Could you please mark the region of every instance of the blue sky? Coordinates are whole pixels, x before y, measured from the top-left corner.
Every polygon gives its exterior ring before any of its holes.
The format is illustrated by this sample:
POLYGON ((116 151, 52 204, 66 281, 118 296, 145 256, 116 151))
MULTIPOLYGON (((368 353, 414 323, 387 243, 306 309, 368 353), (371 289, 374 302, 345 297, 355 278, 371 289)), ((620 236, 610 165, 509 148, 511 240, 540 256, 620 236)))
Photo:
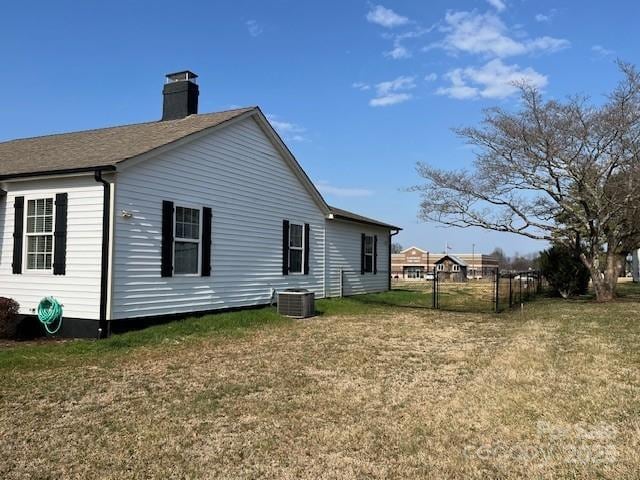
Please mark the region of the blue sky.
POLYGON ((614 62, 615 58, 640 64, 636 31, 640 10, 638 2, 600 2, 511 0, 441 1, 266 1, 204 2, 172 1, 13 2, 4 6, 0 21, 1 76, 0 89, 0 140, 159 119, 164 73, 189 68, 200 75, 200 113, 257 103, 267 114, 329 203, 405 227, 397 238, 405 246, 414 245, 440 252, 447 241, 456 252, 470 251, 474 242, 478 251, 490 252, 497 245, 509 253, 535 251, 544 245, 523 238, 477 230, 457 230, 418 222, 418 196, 402 190, 420 181, 414 170, 418 160, 444 167, 470 166, 474 152, 451 132, 451 127, 477 124, 483 108, 495 105, 517 108, 511 81, 525 78, 541 88, 548 97, 560 98, 573 93, 590 94, 598 102, 619 78, 614 62))

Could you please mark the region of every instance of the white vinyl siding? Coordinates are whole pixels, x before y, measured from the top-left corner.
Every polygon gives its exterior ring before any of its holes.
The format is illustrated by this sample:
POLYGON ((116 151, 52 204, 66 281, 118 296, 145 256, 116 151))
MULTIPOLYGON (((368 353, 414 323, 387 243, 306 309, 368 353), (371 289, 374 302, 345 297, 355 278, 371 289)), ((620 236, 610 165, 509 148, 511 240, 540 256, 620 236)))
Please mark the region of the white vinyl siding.
MULTIPOLYGON (((20 314, 32 314, 40 300, 46 296, 55 296, 63 305, 65 317, 99 319, 100 289, 100 264, 101 260, 103 187, 94 180, 92 176, 58 179, 11 182, 4 184, 8 194, 0 200, 0 296, 14 298, 20 305, 20 314), (52 270, 30 270, 24 267, 21 274, 12 274, 14 212, 14 200, 16 196, 25 196, 25 212, 28 212, 28 199, 47 198, 54 198, 56 193, 68 193, 66 275, 53 275, 52 270)), ((23 261, 25 266, 28 258, 27 221, 24 226, 25 238, 23 245, 23 261)))
POLYGON ((388 266, 389 230, 382 228, 359 223, 336 220, 327 220, 326 236, 327 240, 326 252, 327 269, 326 276, 327 296, 340 296, 340 289, 341 283, 344 296, 365 293, 379 292, 388 290, 389 275, 388 266), (377 274, 369 273, 361 274, 361 237, 363 233, 367 236, 377 235, 377 274))
POLYGON ((119 173, 115 201, 116 205, 113 286, 113 315, 114 319, 266 304, 271 302, 273 291, 291 287, 308 288, 319 297, 323 295, 324 263, 324 216, 319 207, 255 121, 248 118, 132 166, 119 173), (160 277, 161 217, 163 200, 170 200, 176 205, 212 207, 211 277, 175 275, 170 277, 160 277), (310 223, 310 248, 309 275, 282 275, 282 222, 286 219, 296 219, 296 223, 310 223), (116 212, 131 211, 132 218, 124 218, 116 212))

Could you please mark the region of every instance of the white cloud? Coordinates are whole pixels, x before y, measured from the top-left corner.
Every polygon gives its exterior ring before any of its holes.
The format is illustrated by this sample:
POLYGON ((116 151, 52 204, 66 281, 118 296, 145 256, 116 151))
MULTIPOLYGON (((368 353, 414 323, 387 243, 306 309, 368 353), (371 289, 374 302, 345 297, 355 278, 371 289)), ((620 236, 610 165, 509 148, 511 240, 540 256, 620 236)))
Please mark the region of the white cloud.
POLYGON ((370 23, 374 23, 387 28, 392 28, 409 23, 409 19, 396 13, 392 10, 380 5, 376 5, 367 13, 366 18, 370 23))
POLYGON ((552 37, 544 36, 528 41, 526 45, 529 51, 544 51, 549 53, 553 53, 564 49, 570 47, 570 42, 565 39, 560 39, 552 37))
POLYGON ((554 17, 555 17, 557 13, 557 9, 553 9, 549 10, 546 14, 541 13, 535 14, 534 18, 537 22, 546 23, 551 22, 553 18, 554 17))
POLYGON ((478 88, 468 86, 463 78, 463 69, 456 69, 447 73, 445 76, 450 80, 451 84, 449 87, 441 87, 435 92, 440 95, 445 95, 457 99, 461 99, 474 98, 478 96, 478 88))
POLYGON ((246 21, 245 24, 247 28, 249 33, 252 37, 256 37, 262 34, 263 33, 263 29, 258 23, 256 20, 251 19, 251 20, 246 21))
POLYGON ((424 49, 428 50, 434 48, 443 48, 452 54, 463 53, 478 54, 502 58, 536 52, 554 52, 571 46, 567 40, 545 36, 540 38, 516 40, 509 35, 509 30, 498 16, 489 12, 482 14, 475 12, 460 11, 454 12, 448 11, 445 16, 445 26, 441 28, 446 34, 445 38, 440 42, 430 45, 424 49))
POLYGON ((521 68, 516 64, 506 65, 499 59, 495 59, 478 68, 471 67, 454 69, 446 74, 450 82, 450 86, 439 88, 436 93, 458 99, 483 98, 500 99, 505 98, 517 92, 517 83, 524 83, 537 88, 544 88, 548 82, 548 78, 529 67, 521 68))
POLYGON ((309 141, 305 134, 307 130, 303 127, 291 122, 280 120, 278 116, 271 114, 265 115, 271 124, 285 140, 289 141, 300 142, 309 141))
POLYGON ((415 77, 401 76, 393 80, 379 83, 375 86, 379 96, 392 92, 400 90, 405 90, 415 88, 415 77))
POLYGON ((411 51, 405 46, 404 42, 414 40, 423 36, 431 32, 435 27, 435 25, 427 28, 419 26, 413 29, 400 33, 395 33, 386 32, 382 34, 383 38, 393 41, 393 47, 390 51, 383 52, 384 56, 396 59, 404 59, 412 57, 411 51))
POLYGON ((487 0, 488 3, 492 6, 498 11, 500 12, 504 10, 506 8, 506 4, 501 0, 487 0))
POLYGON ((384 53, 385 56, 395 59, 404 59, 409 58, 413 55, 407 50, 407 48, 399 44, 396 44, 393 49, 384 53))
POLYGON ((397 104, 402 103, 411 99, 413 95, 405 93, 390 93, 384 96, 374 98, 369 101, 369 105, 375 107, 385 106, 389 106, 397 104))
POLYGON ((424 80, 428 82, 432 82, 436 80, 437 80, 438 76, 436 73, 430 73, 426 75, 425 74, 424 80))
POLYGON ((353 83, 352 84, 352 88, 359 89, 357 90, 365 91, 370 90, 371 86, 363 82, 355 82, 353 83))
POLYGON ((393 80, 382 82, 375 85, 376 93, 375 97, 369 101, 369 105, 374 107, 395 105, 396 104, 404 102, 412 98, 412 95, 406 91, 416 88, 415 77, 401 76, 393 80))
POLYGON ((325 181, 320 181, 317 185, 319 191, 324 195, 330 195, 340 197, 365 197, 373 195, 374 192, 371 190, 363 188, 341 187, 334 186, 325 181))
POLYGON ((615 51, 606 48, 601 45, 593 45, 591 48, 592 52, 601 57, 606 57, 613 56, 615 55, 615 51))

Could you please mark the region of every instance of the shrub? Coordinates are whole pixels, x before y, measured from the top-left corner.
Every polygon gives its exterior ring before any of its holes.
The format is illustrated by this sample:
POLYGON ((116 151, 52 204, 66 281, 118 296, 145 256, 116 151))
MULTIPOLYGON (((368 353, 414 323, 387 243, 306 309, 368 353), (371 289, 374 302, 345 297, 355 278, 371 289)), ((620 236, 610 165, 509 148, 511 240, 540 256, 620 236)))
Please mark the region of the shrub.
POLYGON ((590 276, 590 272, 582 262, 577 251, 561 245, 555 245, 550 248, 542 252, 539 259, 541 272, 547 280, 552 289, 564 298, 576 295, 587 293, 590 276))
POLYGON ((0 338, 15 338, 18 321, 18 313, 19 305, 15 300, 8 298, 0 297, 0 338))

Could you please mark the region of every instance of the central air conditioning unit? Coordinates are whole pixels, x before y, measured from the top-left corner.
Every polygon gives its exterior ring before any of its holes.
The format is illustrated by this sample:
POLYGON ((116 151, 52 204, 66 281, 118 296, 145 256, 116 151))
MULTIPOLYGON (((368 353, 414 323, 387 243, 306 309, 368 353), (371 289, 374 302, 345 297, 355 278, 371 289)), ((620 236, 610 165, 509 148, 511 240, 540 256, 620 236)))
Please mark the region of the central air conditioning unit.
POLYGON ((290 288, 280 292, 278 292, 277 303, 277 310, 279 314, 290 317, 299 318, 307 318, 315 315, 315 294, 305 289, 290 288))

